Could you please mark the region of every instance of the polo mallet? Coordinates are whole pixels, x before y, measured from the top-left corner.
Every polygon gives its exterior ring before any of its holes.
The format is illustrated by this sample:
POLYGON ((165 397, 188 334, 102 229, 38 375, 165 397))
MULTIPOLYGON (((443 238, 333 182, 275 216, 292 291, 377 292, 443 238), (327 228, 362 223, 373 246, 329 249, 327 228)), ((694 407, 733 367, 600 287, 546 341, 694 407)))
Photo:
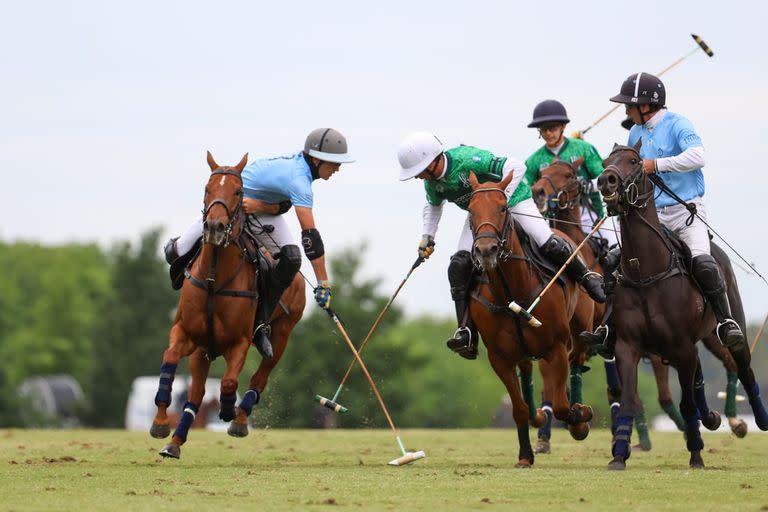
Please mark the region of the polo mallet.
POLYGON ((568 265, 578 254, 581 249, 595 232, 596 233, 608 217, 607 216, 600 219, 590 232, 586 236, 584 240, 575 248, 569 257, 549 282, 527 310, 514 301, 510 302, 508 306, 514 313, 520 316, 532 327, 539 327, 542 325, 540 321, 534 317, 531 313, 543 296, 556 281, 559 276, 564 272, 568 265))
MULTIPOLYGON (((372 334, 378 326, 381 320, 390 307, 397 296, 414 270, 425 260, 419 256, 388 302, 379 314, 360 346, 358 350, 358 355, 362 353, 372 334)), ((352 370, 356 362, 356 358, 353 358, 333 397, 329 399, 320 395, 315 395, 315 399, 322 405, 338 413, 344 413, 348 412, 348 408, 343 406, 337 402, 338 397, 352 370)))
MULTIPOLYGON (((662 75, 679 64, 699 50, 704 51, 711 58, 714 54, 710 48, 697 34, 690 34, 696 43, 696 45, 690 52, 679 58, 656 74, 658 76, 662 75)), ((585 129, 577 133, 583 136, 585 134, 600 123, 617 109, 623 105, 621 104, 617 104, 614 106, 585 129)), ((626 118, 621 125, 628 129, 632 125, 624 126, 626 118)))
POLYGON ((394 434, 399 447, 402 453, 401 457, 392 460, 388 464, 394 466, 399 466, 409 464, 426 456, 424 451, 410 452, 406 451, 395 426, 387 409, 367 368, 359 355, 337 315, 331 308, 325 310, 335 324, 365 375, 381 407, 394 434))

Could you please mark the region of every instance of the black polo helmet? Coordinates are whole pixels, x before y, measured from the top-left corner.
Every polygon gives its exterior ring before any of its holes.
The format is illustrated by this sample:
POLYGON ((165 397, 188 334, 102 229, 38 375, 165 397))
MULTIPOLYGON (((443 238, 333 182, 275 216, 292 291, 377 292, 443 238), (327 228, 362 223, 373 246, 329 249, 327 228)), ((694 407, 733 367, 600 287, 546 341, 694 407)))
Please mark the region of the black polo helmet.
POLYGON ((569 123, 570 121, 565 108, 558 100, 545 100, 536 105, 533 112, 533 119, 527 126, 530 128, 536 128, 546 123, 553 122, 569 123))
POLYGON ((645 104, 655 106, 661 108, 665 106, 666 94, 663 82, 657 77, 648 73, 641 72, 630 75, 622 84, 620 93, 610 98, 610 101, 623 104, 632 105, 640 105, 645 104))

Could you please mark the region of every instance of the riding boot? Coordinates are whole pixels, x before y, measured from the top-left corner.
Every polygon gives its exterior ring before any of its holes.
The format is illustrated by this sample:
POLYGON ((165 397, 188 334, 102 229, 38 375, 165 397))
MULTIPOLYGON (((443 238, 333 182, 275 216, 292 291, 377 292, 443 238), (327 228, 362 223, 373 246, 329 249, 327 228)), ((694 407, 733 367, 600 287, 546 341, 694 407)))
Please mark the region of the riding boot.
POLYGON ((472 283, 474 272, 474 266, 469 251, 459 251, 451 257, 448 272, 448 276, 451 289, 451 295, 455 305, 458 327, 453 337, 446 342, 447 347, 457 353, 463 358, 473 360, 477 358, 478 352, 478 336, 477 331, 470 317, 468 309, 469 303, 469 294, 472 288, 472 283))
POLYGON ((608 360, 613 359, 616 340, 616 334, 615 325, 613 319, 613 307, 612 303, 616 280, 614 273, 620 261, 620 249, 617 247, 613 247, 602 261, 604 272, 604 286, 606 301, 606 307, 602 324, 596 328, 594 332, 585 331, 579 334, 579 339, 590 348, 590 353, 599 355, 608 360))
POLYGON ((182 287, 185 277, 184 272, 186 268, 195 257, 201 244, 201 238, 196 241, 191 250, 183 254, 178 254, 177 242, 180 237, 175 237, 168 240, 163 249, 166 261, 170 265, 169 272, 173 290, 178 290, 182 287))
POLYGON ((693 269, 694 277, 700 286, 705 296, 710 303, 718 323, 716 329, 716 333, 722 344, 731 351, 741 350, 746 346, 744 336, 737 322, 732 318, 724 280, 719 270, 717 262, 711 255, 703 254, 693 258, 693 269))
POLYGON ((177 248, 176 243, 179 237, 173 237, 165 244, 164 249, 164 253, 166 261, 169 265, 173 263, 179 256, 177 248))
MULTIPOLYGON (((603 287, 603 278, 597 273, 589 270, 582 259, 578 255, 567 264, 566 271, 569 275, 583 286, 589 295, 595 302, 604 303, 606 299, 603 287)), ((572 254, 572 248, 566 241, 554 234, 550 238, 541 248, 543 255, 557 265, 562 266, 572 254)))
POLYGON ((300 267, 301 257, 298 247, 294 245, 287 245, 282 247, 280 252, 276 257, 277 261, 276 265, 270 262, 260 254, 260 267, 259 278, 260 298, 256 313, 255 326, 252 342, 264 359, 269 360, 273 358, 273 351, 271 341, 271 328, 269 321, 284 292, 292 282, 300 267))

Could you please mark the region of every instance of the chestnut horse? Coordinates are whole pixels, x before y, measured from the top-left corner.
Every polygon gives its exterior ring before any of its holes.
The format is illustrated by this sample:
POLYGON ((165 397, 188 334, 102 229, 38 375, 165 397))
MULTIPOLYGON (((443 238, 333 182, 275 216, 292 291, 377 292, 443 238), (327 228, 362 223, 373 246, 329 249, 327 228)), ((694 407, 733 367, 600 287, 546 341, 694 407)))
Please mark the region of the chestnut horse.
POLYGON ((568 277, 564 287, 556 286, 543 296, 536 310, 536 315, 543 324, 537 328, 531 327, 508 309, 507 304, 513 300, 525 307, 537 296, 546 284, 546 279, 524 254, 508 210, 505 190, 512 178, 511 173, 499 183, 479 183, 474 173, 470 173, 469 181, 473 191, 469 205, 470 220, 474 239, 472 254, 484 270, 487 279, 472 295, 470 313, 487 348, 490 363, 507 389, 513 404, 513 415, 517 428, 519 447, 518 467, 530 467, 535 460, 528 433, 528 417, 539 423, 544 415, 540 412, 534 417, 523 395, 515 367, 520 367, 523 372, 530 371, 530 359, 539 359, 539 367, 544 383, 544 397, 552 402, 554 416, 567 424, 572 436, 579 441, 587 437, 589 430, 588 422, 592 417, 592 408, 579 404, 569 405, 566 389, 569 368, 568 353, 572 340, 569 323, 577 307, 581 289, 568 277))
POLYGON ((172 383, 180 359, 188 355, 192 378, 182 416, 171 440, 159 453, 165 457, 180 458, 180 445, 186 441, 188 431, 198 412, 205 392, 205 383, 212 360, 221 354, 226 362, 226 370, 221 380, 219 417, 225 421, 235 420, 229 428, 230 435, 241 437, 247 434, 247 416, 259 399, 270 372, 284 351, 289 333, 302 314, 305 301, 303 283, 298 275, 283 296, 289 305, 282 314, 279 307, 274 316, 274 358, 270 361, 262 361, 239 405, 235 407, 238 377, 244 365, 251 339, 258 297, 256 287, 258 268, 254 263, 257 249, 245 232, 242 206, 243 190, 241 173, 247 162, 246 154, 235 167, 220 167, 209 152, 206 158, 212 172, 205 188, 203 218, 203 244, 200 254, 188 270, 182 288, 176 315, 169 335, 169 346, 163 356, 159 386, 155 399, 157 411, 150 433, 153 437, 164 438, 171 432, 167 410, 171 401, 172 383))
MULTIPOLYGON (((578 244, 586 237, 581 226, 581 213, 583 194, 583 186, 577 176, 577 171, 583 162, 582 158, 569 162, 555 158, 551 164, 540 171, 540 177, 532 187, 533 197, 542 215, 551 215, 552 226, 564 232, 578 244)), ((658 400, 663 410, 673 419, 680 430, 684 430, 684 423, 672 399, 669 383, 668 368, 657 355, 643 354, 649 359, 653 369, 658 390, 658 400)), ((577 342, 576 349, 571 354, 571 401, 579 401, 581 384, 580 371, 589 348, 577 342), (579 386, 578 392, 574 392, 575 386, 579 386)), ((608 400, 612 410, 611 426, 614 431, 617 410, 621 392, 613 362, 606 361, 605 366, 608 383, 608 400)), ((722 362, 731 381, 738 370, 732 357, 715 336, 703 339, 706 348, 722 362)), ((736 417, 735 402, 736 386, 727 387, 726 412, 732 432, 738 437, 744 437, 747 432, 746 422, 736 417)), ((602 274, 604 270, 592 244, 582 250, 581 254, 588 266, 602 274)), ((594 327, 604 323, 605 305, 594 303, 594 327)), ((651 444, 643 444, 643 437, 647 437, 647 428, 637 423, 638 429, 641 436, 641 444, 636 448, 649 449, 651 444), (640 428, 646 428, 646 433, 640 432, 640 428)), ((740 302, 737 289, 733 286, 729 286, 729 298, 732 305, 740 302)), ((637 395, 638 406, 642 409, 642 403, 637 395)), ((579 332, 572 332, 578 341, 579 332)), ((545 443, 540 439, 537 448, 545 443)), ((546 448, 540 451, 546 452, 549 447, 547 442, 546 448)))
MULTIPOLYGON (((681 392, 680 411, 684 418, 686 443, 690 454, 689 465, 693 468, 705 467, 701 454, 704 445, 699 430, 699 418, 706 428, 715 428, 720 422, 719 415, 707 407, 701 370, 696 347, 696 341, 714 334, 717 322, 711 309, 684 270, 662 230, 654 203, 654 186, 643 170, 639 149, 641 140, 633 147, 615 145, 609 157, 605 161, 605 170, 597 182, 611 215, 620 215, 622 250, 618 282, 613 301, 617 336, 616 356, 622 388, 621 405, 609 469, 625 469, 629 457, 632 422, 638 408, 635 398, 637 391, 637 366, 642 353, 656 353, 677 369, 681 392)), ((768 429, 768 414, 763 406, 758 387, 751 369, 749 349, 743 348, 732 353, 739 369, 739 377, 749 397, 758 426, 764 430, 768 429)), ((725 274, 732 270, 728 261, 717 260, 725 274)))

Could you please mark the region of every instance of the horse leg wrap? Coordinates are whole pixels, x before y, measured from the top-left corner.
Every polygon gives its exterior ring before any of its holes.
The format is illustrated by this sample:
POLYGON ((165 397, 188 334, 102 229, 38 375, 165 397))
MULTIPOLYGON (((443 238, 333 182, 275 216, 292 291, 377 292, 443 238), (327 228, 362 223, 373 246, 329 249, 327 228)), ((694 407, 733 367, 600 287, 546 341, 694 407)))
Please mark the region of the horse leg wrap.
POLYGON ((705 385, 702 374, 699 369, 697 372, 694 384, 694 396, 697 408, 698 409, 700 418, 705 418, 709 416, 709 408, 706 400, 705 385))
POLYGON ((736 402, 736 396, 738 376, 736 372, 728 372, 727 376, 726 399, 724 411, 725 415, 729 418, 736 417, 737 413, 736 402))
POLYGON ((172 400, 171 393, 172 385, 177 367, 177 364, 167 363, 162 363, 159 384, 157 392, 154 401, 155 405, 158 406, 162 403, 170 406, 172 400))
POLYGON ((687 449, 692 452, 703 450, 704 444, 699 431, 699 421, 698 417, 686 418, 685 436, 687 449))
POLYGON ((233 420, 235 416, 235 410, 236 394, 232 393, 231 395, 220 394, 220 409, 219 418, 226 422, 233 420))
POLYGON ((551 436, 551 429, 553 421, 554 416, 552 407, 552 403, 549 401, 542 401, 542 409, 546 416, 546 421, 544 425, 538 430, 538 437, 544 439, 549 440, 551 436))
POLYGON ((525 402, 529 408, 529 419, 534 420, 536 416, 536 409, 533 396, 534 392, 534 387, 533 382, 532 375, 528 374, 523 374, 521 373, 520 377, 522 394, 525 402))
POLYGON ((634 418, 631 416, 618 416, 616 431, 613 438, 612 453, 614 457, 618 456, 626 460, 631 456, 631 447, 630 443, 633 423, 634 418))
POLYGON ((604 365, 608 390, 612 400, 618 400, 621 394, 621 387, 615 359, 604 361, 604 365))
POLYGON ((570 405, 572 406, 577 403, 583 403, 582 390, 582 369, 581 365, 577 364, 570 367, 570 405))
POLYGON ((194 403, 187 401, 184 406, 183 412, 173 435, 181 439, 182 442, 186 442, 188 432, 198 412, 198 408, 194 403))
POLYGON ((751 389, 747 390, 749 401, 755 417, 755 422, 760 429, 764 431, 768 430, 768 413, 763 404, 761 397, 758 383, 755 381, 751 389))
POLYGON ((259 402, 260 398, 260 392, 256 389, 249 389, 244 395, 239 405, 239 407, 242 411, 246 413, 246 416, 250 416, 253 407, 259 402))
POLYGON ((635 427, 637 431, 639 442, 641 446, 644 450, 651 450, 651 442, 649 434, 649 430, 646 418, 644 412, 639 412, 635 418, 635 427))
POLYGON ((685 431, 685 421, 682 416, 679 410, 674 404, 671 400, 668 402, 660 402, 660 404, 665 413, 673 420, 679 431, 685 431))

